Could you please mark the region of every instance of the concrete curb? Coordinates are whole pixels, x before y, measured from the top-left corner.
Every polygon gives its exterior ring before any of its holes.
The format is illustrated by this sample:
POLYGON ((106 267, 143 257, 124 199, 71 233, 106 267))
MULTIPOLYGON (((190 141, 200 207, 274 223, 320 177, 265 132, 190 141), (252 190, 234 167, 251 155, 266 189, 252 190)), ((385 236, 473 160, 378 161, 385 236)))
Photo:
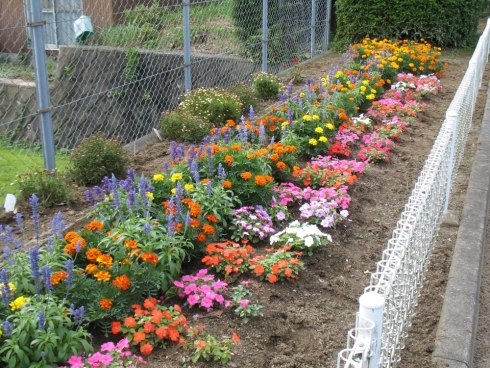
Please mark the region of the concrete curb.
POLYGON ((452 261, 441 316, 439 321, 435 344, 435 349, 432 355, 434 363, 443 367, 454 368, 465 368, 472 367, 477 326, 479 303, 480 283, 484 254, 490 199, 490 85, 487 89, 487 98, 480 135, 477 144, 477 149, 471 173, 466 197, 452 261))

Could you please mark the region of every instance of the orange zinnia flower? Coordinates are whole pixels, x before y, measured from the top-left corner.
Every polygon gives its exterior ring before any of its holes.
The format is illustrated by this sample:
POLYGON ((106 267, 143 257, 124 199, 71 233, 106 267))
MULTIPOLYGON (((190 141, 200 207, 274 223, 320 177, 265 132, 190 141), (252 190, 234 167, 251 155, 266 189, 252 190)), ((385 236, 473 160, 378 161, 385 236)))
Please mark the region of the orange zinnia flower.
POLYGON ((157 264, 158 260, 158 256, 155 254, 151 252, 145 252, 141 257, 142 260, 152 264, 157 264))
POLYGON ((97 281, 100 281, 105 282, 110 280, 111 276, 109 272, 105 271, 101 271, 94 274, 95 279, 96 277, 97 281))
POLYGON ((86 253, 86 257, 89 262, 95 262, 98 256, 102 255, 102 253, 99 249, 95 248, 90 248, 92 249, 88 249, 86 253))
POLYGON ((106 309, 111 309, 112 305, 112 301, 106 298, 104 298, 100 300, 99 304, 101 308, 106 309))
POLYGON ((113 285, 117 287, 118 290, 128 290, 131 284, 131 282, 129 278, 125 275, 120 275, 122 276, 117 276, 112 282, 113 285))
POLYGON ((139 331, 134 334, 133 339, 134 342, 139 343, 145 340, 146 338, 146 334, 143 332, 142 332, 139 331))
POLYGON ((225 179, 222 183, 223 187, 227 189, 230 189, 232 187, 232 183, 230 181, 226 180, 225 179))
POLYGON ((154 347, 150 343, 146 342, 143 346, 140 347, 140 351, 142 354, 149 355, 152 351, 154 347))
POLYGON ((286 268, 284 271, 285 276, 289 278, 290 277, 292 276, 292 270, 290 268, 286 268))
POLYGON ((93 231, 98 230, 102 230, 104 226, 103 223, 102 223, 98 221, 93 221, 91 222, 85 226, 86 229, 93 230, 93 231))
POLYGON ((150 333, 154 331, 155 331, 155 327, 150 321, 146 321, 144 324, 143 328, 145 333, 150 333))
POLYGON ((252 178, 252 174, 251 173, 247 171, 248 172, 242 172, 241 177, 243 178, 241 179, 248 180, 251 178, 252 178))
POLYGON ((157 338, 164 339, 166 336, 167 338, 167 329, 163 327, 159 327, 155 332, 155 334, 159 337, 157 338))
POLYGON ((179 338, 180 335, 178 331, 172 328, 169 328, 168 331, 168 335, 172 341, 176 342, 180 339, 179 338))

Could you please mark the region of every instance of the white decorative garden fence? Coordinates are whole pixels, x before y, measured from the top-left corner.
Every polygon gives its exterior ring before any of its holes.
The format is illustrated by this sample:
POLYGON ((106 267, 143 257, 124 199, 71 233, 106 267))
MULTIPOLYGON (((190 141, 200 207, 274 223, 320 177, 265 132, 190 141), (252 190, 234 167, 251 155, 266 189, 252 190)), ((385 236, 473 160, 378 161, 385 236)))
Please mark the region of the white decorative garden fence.
POLYGON ((443 215, 447 210, 452 179, 462 157, 471 122, 476 99, 489 53, 490 19, 480 38, 463 79, 446 113, 446 117, 416 184, 393 233, 371 278, 370 284, 360 298, 360 308, 357 316, 356 327, 348 333, 347 348, 338 353, 337 368, 355 367, 362 368, 395 367, 400 360, 411 318, 414 312, 443 215))

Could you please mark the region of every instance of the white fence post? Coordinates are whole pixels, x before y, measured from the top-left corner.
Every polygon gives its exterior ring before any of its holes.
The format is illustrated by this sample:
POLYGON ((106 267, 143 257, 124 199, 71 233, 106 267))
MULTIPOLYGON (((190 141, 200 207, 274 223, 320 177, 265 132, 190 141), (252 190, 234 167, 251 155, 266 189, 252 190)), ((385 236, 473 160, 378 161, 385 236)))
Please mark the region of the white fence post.
POLYGON ((359 313, 360 318, 359 322, 360 328, 359 335, 367 334, 366 338, 370 338, 370 349, 366 368, 378 368, 380 359, 381 347, 381 340, 383 324, 383 316, 385 301, 383 296, 375 292, 366 292, 359 299, 360 306, 359 313), (366 320, 374 321, 374 329, 370 330, 365 330, 363 325, 366 320))

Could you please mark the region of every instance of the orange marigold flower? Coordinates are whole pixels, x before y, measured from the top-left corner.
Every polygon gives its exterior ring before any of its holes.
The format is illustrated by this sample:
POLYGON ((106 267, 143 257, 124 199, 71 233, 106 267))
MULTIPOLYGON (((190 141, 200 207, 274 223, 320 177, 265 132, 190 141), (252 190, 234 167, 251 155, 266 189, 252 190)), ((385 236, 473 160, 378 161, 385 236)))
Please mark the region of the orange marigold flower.
POLYGON ((242 172, 241 177, 243 178, 241 179, 248 180, 251 178, 252 178, 252 174, 251 173, 247 171, 248 172, 242 172))
POLYGON ((96 258, 96 261, 101 264, 105 266, 107 268, 111 268, 113 263, 113 259, 111 255, 107 254, 102 254, 96 258))
POLYGON ((141 257, 142 260, 152 264, 157 264, 158 260, 158 256, 155 254, 151 252, 145 252, 141 257))
POLYGON ((233 150, 237 151, 241 151, 242 147, 240 146, 242 145, 237 144, 231 145, 230 149, 231 148, 233 150))
POLYGON ((65 246, 63 250, 64 253, 69 255, 73 257, 76 253, 75 246, 71 243, 65 246))
POLYGON ((287 166, 286 165, 284 162, 281 161, 277 163, 276 166, 278 169, 282 171, 286 169, 287 166))
POLYGON ((104 298, 99 301, 99 303, 100 307, 104 309, 111 309, 112 305, 112 301, 106 298, 104 298))
POLYGON ((112 333, 114 334, 118 334, 121 330, 121 322, 117 321, 113 321, 111 324, 112 333))
POLYGON ((98 230, 102 230, 104 226, 103 223, 102 223, 98 221, 93 221, 91 222, 85 226, 86 229, 93 230, 93 231, 98 230))
POLYGON ((72 239, 79 237, 79 234, 75 232, 69 232, 65 234, 64 239, 65 240, 69 242, 71 242, 72 239))
POLYGON ((207 346, 206 342, 202 340, 199 340, 195 342, 195 345, 197 349, 202 349, 207 346))
POLYGON ((68 273, 64 271, 56 271, 51 277, 51 283, 52 285, 56 285, 61 281, 62 281, 68 277, 68 273))
POLYGON ((225 126, 229 127, 233 127, 235 126, 235 122, 231 119, 227 119, 229 120, 226 120, 226 122, 225 126))
POLYGON ((95 274, 98 270, 98 266, 94 264, 88 264, 85 268, 85 269, 88 274, 95 274))
POLYGON ((232 183, 230 181, 226 180, 225 179, 222 183, 223 187, 226 189, 230 189, 232 187, 232 183))
POLYGON ((213 226, 212 226, 208 224, 204 224, 206 225, 203 225, 202 229, 204 233, 204 234, 209 235, 215 235, 216 233, 216 232, 213 226))
POLYGON ((265 175, 265 179, 270 183, 273 181, 273 177, 269 175, 265 175))
POLYGON ((145 340, 146 338, 146 334, 143 332, 142 332, 139 331, 134 334, 133 339, 134 342, 139 343, 145 340))
POLYGON ((190 203, 189 202, 188 208, 189 206, 189 212, 190 216, 195 217, 199 216, 201 213, 201 208, 199 204, 194 202, 190 203))
POLYGON ((91 248, 87 250, 86 255, 85 255, 87 260, 90 262, 95 262, 97 258, 98 257, 102 255, 102 253, 99 249, 95 248, 91 248))
POLYGON ((124 243, 125 247, 132 249, 136 249, 138 246, 139 245, 137 241, 132 239, 130 240, 126 240, 124 243))
POLYGON ((216 223, 219 221, 217 217, 216 216, 212 214, 208 214, 206 217, 206 218, 209 222, 216 223))
POLYGON ((131 282, 129 278, 125 275, 120 275, 122 276, 118 276, 112 281, 112 285, 116 286, 118 290, 128 290, 131 284, 131 282))
POLYGON ((276 275, 272 274, 271 273, 268 277, 268 281, 271 283, 276 283, 278 281, 278 277, 276 275))
POLYGON ((191 228, 196 228, 200 227, 201 223, 202 222, 198 219, 191 219, 190 224, 191 228))
POLYGON ((270 160, 273 162, 277 162, 279 159, 279 155, 276 153, 274 153, 270 155, 270 160))
POLYGON ((109 272, 105 271, 100 271, 96 273, 95 272, 94 276, 97 280, 98 281, 105 282, 110 280, 111 279, 111 275, 109 272))
POLYGON ((79 237, 72 239, 70 242, 70 244, 73 244, 74 249, 81 249, 85 248, 86 244, 86 240, 80 237, 79 237))
POLYGON ((229 165, 232 165, 234 161, 234 160, 233 156, 229 155, 226 155, 225 158, 224 162, 229 165))
POLYGON ((265 186, 267 182, 265 176, 258 175, 256 176, 255 177, 255 183, 259 186, 265 186))
POLYGON ((254 272, 258 275, 262 275, 265 271, 263 265, 257 265, 256 267, 255 265, 254 272))
POLYGON ((199 233, 198 235, 197 233, 196 240, 200 242, 205 242, 207 238, 205 234, 201 233, 199 233))

